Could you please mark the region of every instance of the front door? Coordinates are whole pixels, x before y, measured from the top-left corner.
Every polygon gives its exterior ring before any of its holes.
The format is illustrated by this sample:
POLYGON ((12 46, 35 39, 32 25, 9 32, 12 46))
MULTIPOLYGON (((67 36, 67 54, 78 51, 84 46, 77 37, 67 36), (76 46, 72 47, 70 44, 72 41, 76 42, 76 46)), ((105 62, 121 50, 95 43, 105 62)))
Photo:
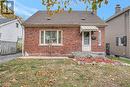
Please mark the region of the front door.
POLYGON ((91 32, 82 32, 82 51, 91 51, 91 32))

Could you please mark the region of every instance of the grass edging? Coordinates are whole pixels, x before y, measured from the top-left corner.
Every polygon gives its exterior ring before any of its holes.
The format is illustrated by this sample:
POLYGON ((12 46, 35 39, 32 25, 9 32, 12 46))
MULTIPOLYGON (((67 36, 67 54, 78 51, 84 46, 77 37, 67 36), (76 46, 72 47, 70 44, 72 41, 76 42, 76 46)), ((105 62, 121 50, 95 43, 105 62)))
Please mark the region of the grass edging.
POLYGON ((110 59, 114 61, 119 61, 125 63, 130 64, 130 59, 121 57, 107 57, 110 59))

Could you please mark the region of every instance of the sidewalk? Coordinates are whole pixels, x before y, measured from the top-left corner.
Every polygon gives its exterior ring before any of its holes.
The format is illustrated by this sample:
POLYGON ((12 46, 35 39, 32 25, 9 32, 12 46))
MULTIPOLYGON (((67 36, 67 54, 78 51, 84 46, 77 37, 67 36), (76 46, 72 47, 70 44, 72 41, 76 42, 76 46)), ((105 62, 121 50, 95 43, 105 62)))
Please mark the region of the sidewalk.
POLYGON ((14 54, 8 55, 0 56, 0 63, 4 63, 17 58, 23 55, 20 53, 16 53, 18 54, 14 54))
POLYGON ((23 56, 25 57, 20 57, 18 58, 25 59, 46 59, 44 60, 49 59, 70 59, 67 57, 53 57, 41 56, 23 56))

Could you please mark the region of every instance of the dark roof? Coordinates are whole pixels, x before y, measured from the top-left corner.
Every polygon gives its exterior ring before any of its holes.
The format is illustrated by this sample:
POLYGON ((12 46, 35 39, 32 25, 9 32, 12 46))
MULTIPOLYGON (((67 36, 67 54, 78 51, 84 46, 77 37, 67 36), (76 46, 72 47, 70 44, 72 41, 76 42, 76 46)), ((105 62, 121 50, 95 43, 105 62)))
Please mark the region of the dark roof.
POLYGON ((6 23, 12 21, 14 19, 12 19, 0 18, 0 24, 6 23))
POLYGON ((113 19, 117 17, 126 12, 130 10, 130 6, 128 6, 128 7, 117 13, 112 16, 105 21, 108 22, 113 19))
POLYGON ((88 12, 84 11, 73 11, 70 13, 67 12, 69 11, 65 11, 61 13, 54 14, 53 16, 49 16, 46 11, 39 11, 37 12, 28 19, 26 20, 24 24, 26 25, 24 26, 31 25, 105 25, 107 24, 103 21, 96 15, 89 11, 88 12))

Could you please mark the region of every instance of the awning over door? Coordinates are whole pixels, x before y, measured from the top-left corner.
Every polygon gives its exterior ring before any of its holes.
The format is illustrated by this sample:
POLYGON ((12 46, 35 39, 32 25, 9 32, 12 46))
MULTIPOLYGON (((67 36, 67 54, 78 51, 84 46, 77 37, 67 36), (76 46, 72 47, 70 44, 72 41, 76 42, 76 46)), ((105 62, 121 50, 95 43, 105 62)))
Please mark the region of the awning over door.
POLYGON ((98 27, 94 26, 80 26, 80 32, 89 31, 98 31, 98 27))

